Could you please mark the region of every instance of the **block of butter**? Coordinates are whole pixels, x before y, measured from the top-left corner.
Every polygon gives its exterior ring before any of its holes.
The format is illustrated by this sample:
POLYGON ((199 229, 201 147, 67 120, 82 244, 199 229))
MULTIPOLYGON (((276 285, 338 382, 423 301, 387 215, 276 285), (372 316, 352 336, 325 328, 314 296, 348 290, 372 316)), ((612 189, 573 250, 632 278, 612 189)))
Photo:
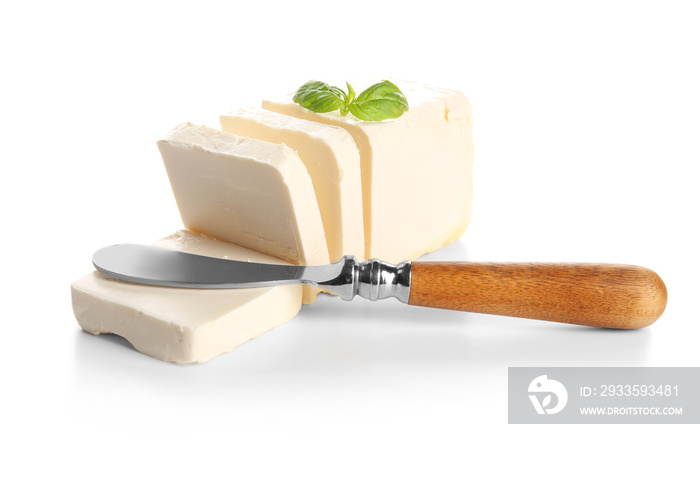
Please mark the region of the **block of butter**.
POLYGON ((259 108, 247 107, 219 116, 223 131, 238 135, 286 145, 294 149, 306 167, 312 179, 324 227, 331 262, 337 261, 345 255, 353 255, 360 259, 365 259, 365 246, 361 179, 360 172, 360 155, 353 139, 345 129, 280 114, 259 108))
MULTIPOLYGON (((73 309, 79 324, 85 332, 94 334, 111 333, 119 335, 126 339, 139 351, 158 359, 179 363, 205 362, 236 347, 289 320, 297 314, 301 306, 302 290, 300 285, 291 285, 251 289, 220 289, 202 290, 148 286, 117 281, 95 271, 71 284, 73 309)), ((155 245, 196 254, 232 259, 268 263, 281 263, 276 259, 241 247, 187 231, 180 231, 159 241, 155 245)))
MULTIPOLYGON (((219 257, 260 262, 311 265, 327 264, 348 253, 359 258, 378 258, 394 263, 414 258, 454 241, 465 231, 471 217, 473 149, 471 105, 463 94, 414 82, 394 81, 408 99, 409 110, 396 119, 370 123, 334 112, 319 115, 294 103, 289 95, 263 101, 262 108, 241 109, 221 116, 222 131, 185 122, 169 132, 158 144, 186 231, 180 231, 155 243, 166 248, 219 257)), ((205 362, 294 317, 303 303, 313 302, 319 289, 297 285, 235 290, 194 290, 147 286, 121 282, 94 272, 72 284, 73 309, 82 329, 90 333, 114 333, 127 339, 137 350, 160 359, 180 363, 205 362)), ((358 93, 366 86, 353 83, 358 93)))
MULTIPOLYGON (((395 80, 396 84, 408 99, 409 110, 398 118, 379 122, 360 121, 352 116, 341 117, 338 111, 322 114, 314 113, 293 102, 291 95, 263 100, 263 108, 286 115, 344 128, 354 139, 360 151, 365 220, 366 258, 379 258, 393 263, 415 258, 449 243, 461 236, 470 220, 472 201, 472 176, 473 154, 471 106, 466 96, 458 92, 432 87, 424 84, 395 80)), ((353 85, 359 93, 365 86, 358 83, 353 85)))
MULTIPOLYGON (((239 136, 209 128, 186 123, 176 127, 158 144, 184 225, 187 229, 242 246, 294 264, 316 265, 329 263, 329 254, 316 195, 308 171, 295 151, 287 146, 239 136)), ((313 302, 318 289, 304 286, 304 303, 313 302)))

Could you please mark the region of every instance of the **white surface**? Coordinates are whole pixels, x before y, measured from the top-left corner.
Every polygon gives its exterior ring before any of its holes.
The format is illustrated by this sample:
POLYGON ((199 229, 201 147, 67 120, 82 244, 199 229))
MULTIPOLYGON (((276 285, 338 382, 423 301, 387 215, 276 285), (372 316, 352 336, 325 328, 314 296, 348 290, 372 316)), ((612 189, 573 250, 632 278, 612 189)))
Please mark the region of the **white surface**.
POLYGON ((2 427, 2 480, 36 480, 66 475, 73 480, 204 480, 235 477, 246 480, 534 480, 560 474, 570 480, 669 480, 694 474, 698 426, 508 426, 507 421, 507 366, 699 366, 700 322, 697 310, 698 168, 700 161, 700 91, 698 10, 694 2, 489 2, 456 10, 457 2, 431 1, 428 6, 398 2, 240 4, 203 2, 121 3, 111 9, 92 2, 10 3, 0 16, 3 171, 1 179, 3 270, 2 427), (659 323, 638 332, 614 332, 521 320, 411 308, 392 301, 347 303, 325 297, 287 324, 206 365, 180 367, 148 358, 113 337, 82 334, 70 310, 69 283, 90 270, 90 255, 97 247, 118 242, 149 242, 181 226, 155 141, 183 120, 215 125, 220 113, 314 78, 340 82, 354 76, 414 78, 465 91, 474 105, 476 156, 474 222, 460 241, 432 257, 441 259, 622 262, 650 266, 666 280, 670 305, 659 323))

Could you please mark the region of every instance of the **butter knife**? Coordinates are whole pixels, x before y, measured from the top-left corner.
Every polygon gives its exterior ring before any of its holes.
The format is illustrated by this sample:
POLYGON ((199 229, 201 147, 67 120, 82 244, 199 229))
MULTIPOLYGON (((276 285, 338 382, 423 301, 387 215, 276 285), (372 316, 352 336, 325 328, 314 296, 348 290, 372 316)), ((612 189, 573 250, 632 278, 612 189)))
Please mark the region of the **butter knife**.
POLYGON ((393 297, 409 305, 536 319, 574 324, 623 329, 635 329, 650 325, 661 316, 666 306, 667 292, 662 279, 652 270, 637 266, 616 264, 568 263, 428 262, 412 261, 394 265, 375 259, 359 262, 352 256, 346 256, 334 264, 314 266, 292 266, 249 262, 210 257, 144 245, 120 244, 99 249, 93 256, 94 267, 106 276, 128 282, 169 287, 199 289, 255 288, 297 283, 314 286, 335 294, 344 300, 352 300, 356 295, 373 301, 393 297))

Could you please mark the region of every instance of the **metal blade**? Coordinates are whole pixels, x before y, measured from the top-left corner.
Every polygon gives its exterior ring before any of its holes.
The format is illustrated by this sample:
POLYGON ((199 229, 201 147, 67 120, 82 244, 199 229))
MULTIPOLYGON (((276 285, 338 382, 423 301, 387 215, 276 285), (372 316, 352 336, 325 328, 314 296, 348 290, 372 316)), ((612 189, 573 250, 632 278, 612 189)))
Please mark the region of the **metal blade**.
POLYGON ((190 288, 249 288, 271 286, 282 284, 301 283, 315 285, 338 277, 342 269, 342 261, 331 265, 317 266, 289 266, 249 262, 210 257, 150 246, 127 244, 121 244, 102 248, 93 254, 93 264, 97 270, 110 277, 130 282, 151 285, 190 288))

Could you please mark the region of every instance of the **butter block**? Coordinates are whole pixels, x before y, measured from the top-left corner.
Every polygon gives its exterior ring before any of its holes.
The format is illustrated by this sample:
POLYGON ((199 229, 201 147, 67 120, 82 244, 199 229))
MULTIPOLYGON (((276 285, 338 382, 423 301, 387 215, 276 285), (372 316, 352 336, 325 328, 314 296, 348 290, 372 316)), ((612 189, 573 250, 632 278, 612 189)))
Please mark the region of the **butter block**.
POLYGON ((296 151, 311 176, 323 223, 331 262, 337 261, 344 255, 353 255, 360 259, 365 258, 365 247, 360 158, 359 152, 353 139, 345 129, 280 114, 259 108, 247 107, 220 116, 222 130, 238 135, 289 146, 296 151))
MULTIPOLYGON (((76 281, 71 286, 73 310, 79 324, 84 331, 94 334, 114 333, 128 340, 136 350, 162 360, 178 363, 206 362, 293 318, 301 308, 302 288, 299 284, 251 289, 209 289, 203 290, 148 286, 116 281, 96 271, 76 281)), ((180 231, 159 241, 155 245, 196 254, 239 260, 268 263, 280 263, 277 259, 228 243, 187 231, 180 231)))
MULTIPOLYGON (((360 152, 365 218, 366 257, 378 258, 395 263, 417 257, 452 242, 462 235, 470 221, 473 194, 472 189, 473 153, 471 105, 466 97, 458 92, 429 86, 421 83, 392 80, 403 92, 409 102, 409 110, 399 118, 377 122, 360 121, 351 115, 341 117, 338 111, 319 115, 293 103, 292 94, 263 101, 262 108, 286 115, 344 128, 354 139, 360 152)), ((368 85, 352 84, 358 93, 368 85)))
MULTIPOLYGON (((287 146, 239 136, 206 127, 185 123, 172 130, 158 144, 183 222, 187 229, 242 246, 294 264, 316 265, 329 263, 329 254, 320 213, 311 179, 306 168, 295 151, 287 146)), ((318 289, 304 287, 304 303, 314 302, 318 289)))

